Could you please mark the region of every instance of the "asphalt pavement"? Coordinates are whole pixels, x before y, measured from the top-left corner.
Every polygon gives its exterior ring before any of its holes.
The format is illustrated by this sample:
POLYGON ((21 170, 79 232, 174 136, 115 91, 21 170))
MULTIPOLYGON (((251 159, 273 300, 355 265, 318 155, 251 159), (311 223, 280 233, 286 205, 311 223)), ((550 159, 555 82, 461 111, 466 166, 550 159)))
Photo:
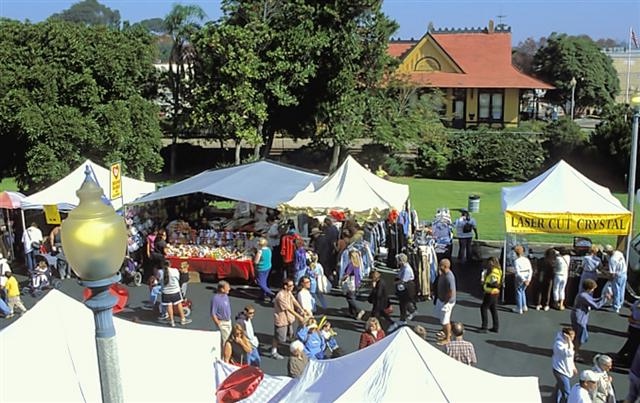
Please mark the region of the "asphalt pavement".
MULTIPOLYGON (((479 333, 481 293, 479 281, 480 266, 458 267, 454 264, 453 270, 457 277, 458 291, 457 303, 453 311, 452 320, 464 323, 466 329, 465 338, 475 345, 479 368, 504 376, 538 376, 542 401, 551 401, 550 396, 555 383, 551 369, 552 343, 559 328, 570 324, 570 311, 537 311, 531 308, 523 315, 512 313, 510 305, 499 306, 500 324, 500 333, 479 333)), ((273 330, 273 312, 271 304, 255 300, 259 292, 255 287, 232 283, 231 302, 234 315, 242 310, 246 304, 253 304, 256 309, 254 328, 261 344, 262 368, 268 375, 286 375, 286 360, 275 360, 268 357, 273 330)), ((620 315, 605 309, 591 313, 589 330, 591 339, 583 346, 582 353, 588 363, 578 365, 579 370, 590 368, 591 357, 598 353, 614 353, 623 345, 626 339, 628 308, 624 308, 620 315)), ((338 334, 337 339, 341 348, 347 353, 357 350, 360 333, 364 330, 364 322, 349 318, 345 298, 336 294, 327 296, 328 308, 326 314, 338 334)), ((193 322, 187 326, 193 329, 214 330, 209 315, 210 298, 215 291, 215 283, 189 283, 188 296, 193 302, 191 318, 193 322)), ((127 309, 117 315, 122 318, 148 324, 168 326, 156 320, 157 315, 147 307, 148 287, 129 287, 130 295, 127 309)), ((427 329, 429 342, 436 343, 435 334, 440 328, 433 311, 433 304, 430 300, 418 303, 418 311, 409 325, 420 324, 427 329)), ((617 400, 623 400, 628 390, 627 370, 616 368, 612 373, 617 400)), ((76 280, 64 280, 61 291, 78 300, 82 300, 82 288, 76 280)), ((0 319, 0 329, 10 325, 20 318, 0 319)), ((23 300, 28 308, 36 304, 38 300, 26 295, 23 300)), ((365 310, 371 308, 364 297, 360 302, 365 310)), ((141 340, 140 354, 142 359, 146 351, 141 340)), ((399 315, 398 307, 394 306, 394 320, 399 315)), ((284 354, 289 348, 281 346, 280 353, 284 354)), ((25 277, 18 275, 19 281, 25 281, 25 277)))

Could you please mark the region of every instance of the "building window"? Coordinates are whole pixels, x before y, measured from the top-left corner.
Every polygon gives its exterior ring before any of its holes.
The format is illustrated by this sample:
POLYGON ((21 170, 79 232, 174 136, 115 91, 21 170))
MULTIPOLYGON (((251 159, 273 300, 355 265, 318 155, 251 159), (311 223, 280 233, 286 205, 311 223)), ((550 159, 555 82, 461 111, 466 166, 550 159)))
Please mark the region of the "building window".
POLYGON ((503 91, 498 92, 480 92, 478 97, 479 101, 478 109, 480 121, 491 122, 495 121, 499 122, 503 122, 503 91))

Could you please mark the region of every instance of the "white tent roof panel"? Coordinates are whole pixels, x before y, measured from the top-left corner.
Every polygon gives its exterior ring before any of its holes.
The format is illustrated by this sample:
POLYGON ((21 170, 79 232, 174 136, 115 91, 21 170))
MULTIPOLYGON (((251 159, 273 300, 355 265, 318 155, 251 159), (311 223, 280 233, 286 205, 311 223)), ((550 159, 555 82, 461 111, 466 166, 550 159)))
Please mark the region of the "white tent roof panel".
POLYGON ((562 160, 551 168, 535 178, 518 186, 502 188, 502 210, 547 213, 564 213, 569 212, 577 214, 583 213, 604 214, 628 213, 628 211, 616 197, 612 195, 609 189, 594 182, 589 179, 567 163, 562 160))
MULTIPOLYGON (((109 188, 110 184, 110 171, 88 159, 68 175, 44 190, 40 191, 29 196, 22 200, 21 205, 22 209, 42 209, 42 205, 57 205, 59 210, 66 211, 72 210, 80 202, 75 192, 79 189, 85 179, 85 170, 87 166, 91 167, 97 180, 98 184, 103 190, 104 195, 108 198, 110 194, 109 188)), ((134 179, 126 176, 122 176, 122 188, 123 200, 119 199, 110 201, 116 210, 122 207, 123 203, 127 204, 140 197, 148 193, 155 191, 155 184, 134 179)))
POLYGON ((295 194, 309 185, 321 180, 323 176, 277 163, 264 160, 232 167, 205 171, 192 177, 160 189, 158 191, 136 200, 136 203, 142 203, 200 192, 228 199, 247 202, 267 207, 274 208, 283 202, 292 198, 295 194))

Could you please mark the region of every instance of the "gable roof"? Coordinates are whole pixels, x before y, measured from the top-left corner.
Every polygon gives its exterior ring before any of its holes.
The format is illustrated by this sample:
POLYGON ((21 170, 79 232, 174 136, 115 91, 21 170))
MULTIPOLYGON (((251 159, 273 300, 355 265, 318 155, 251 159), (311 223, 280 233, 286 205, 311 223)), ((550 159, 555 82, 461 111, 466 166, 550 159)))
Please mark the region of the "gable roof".
MULTIPOLYGON (((464 72, 460 74, 436 71, 435 72, 413 71, 409 73, 410 80, 415 83, 430 87, 445 88, 494 88, 551 89, 555 87, 522 73, 513 66, 511 60, 511 32, 488 32, 484 30, 472 32, 447 32, 427 33, 426 36, 433 40, 464 72)), ((389 51, 397 52, 403 47, 394 43, 389 45, 389 51)), ((413 48, 397 57, 404 59, 412 52, 417 50, 413 48)))
POLYGON ((407 41, 402 40, 398 41, 393 41, 389 42, 388 47, 388 54, 396 58, 400 58, 405 55, 405 53, 418 43, 417 41, 407 41))

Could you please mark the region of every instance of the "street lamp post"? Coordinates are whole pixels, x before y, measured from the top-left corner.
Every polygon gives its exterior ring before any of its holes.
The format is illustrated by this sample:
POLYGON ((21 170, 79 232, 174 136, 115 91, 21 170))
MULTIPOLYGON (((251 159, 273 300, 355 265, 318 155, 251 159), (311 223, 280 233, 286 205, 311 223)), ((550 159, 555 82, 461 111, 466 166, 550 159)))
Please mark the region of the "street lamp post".
POLYGON ((570 114, 572 122, 574 120, 575 100, 575 90, 577 83, 577 82, 574 76, 571 80, 570 82, 571 88, 571 112, 570 114))
POLYGON ((631 140, 631 148, 628 181, 628 201, 627 206, 628 210, 632 212, 632 218, 630 232, 627 238, 626 253, 626 261, 629 262, 629 258, 631 243, 634 218, 634 208, 635 188, 636 170, 637 162, 639 121, 640 117, 640 93, 635 93, 631 99, 631 104, 633 112, 631 140))
POLYGON ((80 201, 78 206, 71 211, 61 226, 62 242, 66 257, 71 267, 81 280, 81 284, 91 289, 91 297, 84 303, 94 312, 96 348, 103 403, 121 403, 123 399, 119 367, 119 359, 113 322, 112 309, 118 299, 110 293, 110 286, 119 280, 118 272, 124 258, 127 242, 127 234, 124 219, 116 214, 112 207, 105 205, 101 198, 103 194, 102 190, 92 178, 90 170, 87 168, 85 180, 76 193, 80 201))

